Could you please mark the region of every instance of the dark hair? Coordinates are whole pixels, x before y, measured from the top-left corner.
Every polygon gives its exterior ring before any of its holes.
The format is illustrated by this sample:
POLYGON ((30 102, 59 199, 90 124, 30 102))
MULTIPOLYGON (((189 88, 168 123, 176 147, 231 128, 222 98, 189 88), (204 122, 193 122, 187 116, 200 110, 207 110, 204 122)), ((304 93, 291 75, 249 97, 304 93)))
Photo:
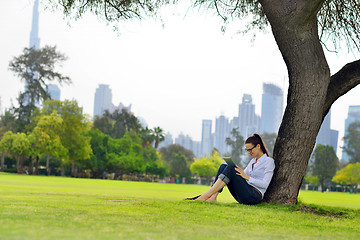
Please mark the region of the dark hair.
POLYGON ((263 141, 260 135, 259 134, 255 134, 252 136, 248 137, 246 141, 245 140, 245 144, 250 143, 254 145, 254 146, 258 146, 256 145, 260 144, 261 150, 262 150, 264 154, 265 153, 266 153, 268 157, 269 155, 269 154, 263 141))

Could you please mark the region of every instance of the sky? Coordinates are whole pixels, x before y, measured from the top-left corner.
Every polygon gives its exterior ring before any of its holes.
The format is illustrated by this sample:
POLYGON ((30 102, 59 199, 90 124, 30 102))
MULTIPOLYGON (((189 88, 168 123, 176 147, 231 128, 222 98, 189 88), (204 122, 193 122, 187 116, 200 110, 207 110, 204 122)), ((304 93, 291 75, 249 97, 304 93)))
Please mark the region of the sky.
MULTIPOLYGON (((261 102, 262 86, 263 82, 276 84, 284 90, 284 109, 288 85, 287 70, 270 30, 264 33, 256 32, 256 38, 252 42, 252 33, 239 35, 238 31, 244 28, 244 23, 238 20, 228 23, 226 33, 221 32, 221 19, 212 12, 180 6, 173 7, 169 10, 161 11, 162 21, 151 19, 118 23, 119 31, 114 31, 113 26, 90 14, 86 14, 79 20, 65 19, 61 11, 46 9, 40 0, 39 34, 41 47, 46 45, 57 46, 57 50, 65 54, 69 58, 58 70, 72 79, 72 84, 61 86, 61 99, 76 99, 87 115, 92 116, 93 112, 95 91, 99 84, 109 84, 113 94, 113 102, 116 106, 121 102, 127 106, 131 104, 134 114, 145 119, 150 128, 159 126, 166 132, 170 132, 174 139, 181 132, 197 141, 201 140, 201 126, 203 118, 213 120, 213 130, 216 118, 223 114, 230 119, 238 115, 238 106, 242 101, 243 94, 251 94, 255 105, 257 114, 261 116, 261 102)), ((15 56, 19 56, 25 47, 29 47, 33 5, 33 0, 0 0, 0 7, 0 84, 1 110, 10 107, 12 103, 16 105, 16 98, 25 85, 8 69, 9 63, 15 56)), ((331 128, 339 131, 339 147, 337 153, 340 158, 345 122, 349 105, 360 105, 360 85, 336 101, 332 106, 331 128)), ((360 54, 350 52, 345 48, 338 53, 326 52, 332 75, 348 62, 358 59, 360 54)))

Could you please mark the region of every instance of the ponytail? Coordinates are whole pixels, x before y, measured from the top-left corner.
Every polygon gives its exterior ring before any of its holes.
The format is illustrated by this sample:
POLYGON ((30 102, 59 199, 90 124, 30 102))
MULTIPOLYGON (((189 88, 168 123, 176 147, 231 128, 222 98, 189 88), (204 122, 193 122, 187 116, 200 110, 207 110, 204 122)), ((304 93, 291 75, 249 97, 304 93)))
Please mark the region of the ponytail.
POLYGON ((268 157, 269 155, 269 154, 267 150, 264 142, 260 135, 255 133, 254 135, 249 137, 245 142, 246 143, 250 143, 254 145, 255 147, 258 144, 260 144, 260 147, 263 153, 265 153, 268 157))

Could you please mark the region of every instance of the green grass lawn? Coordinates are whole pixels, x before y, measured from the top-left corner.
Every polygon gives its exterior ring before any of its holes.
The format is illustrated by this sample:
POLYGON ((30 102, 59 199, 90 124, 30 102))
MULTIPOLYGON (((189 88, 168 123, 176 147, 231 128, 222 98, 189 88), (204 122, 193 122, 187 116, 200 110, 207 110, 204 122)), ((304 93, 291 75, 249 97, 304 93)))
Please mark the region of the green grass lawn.
POLYGON ((227 190, 222 193, 217 204, 211 203, 182 201, 183 198, 201 193, 206 190, 207 186, 116 181, 21 175, 0 173, 0 239, 360 239, 360 195, 345 193, 321 193, 309 191, 299 193, 302 204, 318 204, 312 206, 315 212, 322 213, 328 216, 320 216, 312 213, 299 211, 300 206, 287 206, 276 204, 262 204, 254 206, 241 205, 235 202, 227 190), (339 217, 330 216, 337 213, 339 217))

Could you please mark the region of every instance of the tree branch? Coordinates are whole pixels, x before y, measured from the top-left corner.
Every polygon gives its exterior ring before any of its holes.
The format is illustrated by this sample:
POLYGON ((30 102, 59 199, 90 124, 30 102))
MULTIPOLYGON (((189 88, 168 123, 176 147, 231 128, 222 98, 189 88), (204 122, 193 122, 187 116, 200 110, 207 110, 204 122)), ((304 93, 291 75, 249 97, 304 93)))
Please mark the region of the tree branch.
POLYGON ((340 97, 345 94, 353 88, 360 84, 360 60, 359 60, 346 64, 344 67, 331 77, 330 84, 329 84, 325 103, 324 108, 324 116, 326 115, 330 108, 333 103, 340 97))

